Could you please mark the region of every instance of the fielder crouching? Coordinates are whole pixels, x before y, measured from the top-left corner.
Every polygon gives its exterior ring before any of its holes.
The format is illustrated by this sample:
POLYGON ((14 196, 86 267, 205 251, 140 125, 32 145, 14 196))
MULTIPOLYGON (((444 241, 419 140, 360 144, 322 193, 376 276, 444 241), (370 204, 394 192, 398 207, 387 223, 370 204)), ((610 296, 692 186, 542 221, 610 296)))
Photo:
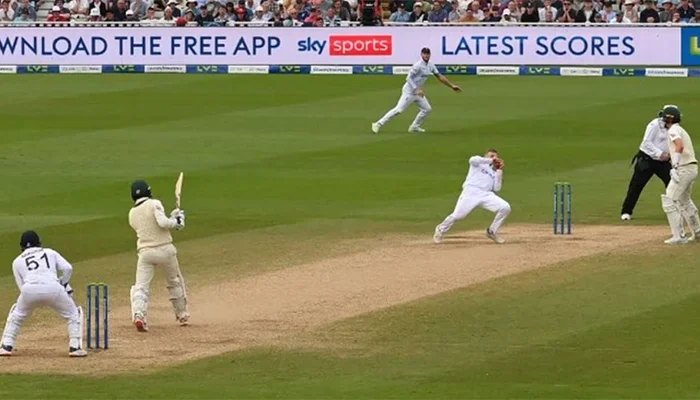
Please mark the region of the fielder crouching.
POLYGON ((129 223, 136 233, 137 237, 138 260, 135 283, 131 290, 131 302, 133 323, 139 332, 147 332, 147 313, 150 294, 150 284, 157 266, 161 267, 165 270, 167 286, 177 322, 184 326, 188 324, 190 315, 188 310, 185 283, 180 271, 177 254, 170 231, 172 229, 181 230, 185 225, 185 212, 178 209, 173 210, 170 217, 166 217, 162 203, 158 200, 152 198, 151 187, 143 179, 131 183, 131 197, 135 203, 129 214, 129 223))

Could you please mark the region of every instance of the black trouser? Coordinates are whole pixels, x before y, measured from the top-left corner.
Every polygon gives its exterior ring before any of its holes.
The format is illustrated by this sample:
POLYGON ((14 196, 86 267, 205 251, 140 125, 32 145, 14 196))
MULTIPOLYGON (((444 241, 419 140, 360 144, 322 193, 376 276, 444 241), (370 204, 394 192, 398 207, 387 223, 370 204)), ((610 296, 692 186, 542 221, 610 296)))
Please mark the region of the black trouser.
POLYGON ((634 166, 634 172, 630 181, 626 197, 623 203, 621 214, 628 214, 632 215, 633 211, 644 188, 653 175, 658 176, 663 182, 665 187, 669 185, 671 165, 669 161, 659 161, 655 160, 640 150, 633 160, 634 166))

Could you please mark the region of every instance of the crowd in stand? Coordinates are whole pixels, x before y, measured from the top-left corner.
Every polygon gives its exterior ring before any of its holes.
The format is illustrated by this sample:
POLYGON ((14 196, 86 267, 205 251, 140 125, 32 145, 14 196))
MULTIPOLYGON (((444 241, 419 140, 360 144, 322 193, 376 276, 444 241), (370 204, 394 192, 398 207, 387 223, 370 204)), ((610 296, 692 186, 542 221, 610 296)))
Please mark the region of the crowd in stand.
MULTIPOLYGON (((142 24, 196 24, 202 26, 225 26, 240 23, 280 26, 342 26, 362 18, 364 9, 369 7, 379 21, 383 12, 380 0, 367 4, 360 0, 326 0, 72 0, 67 3, 62 0, 55 0, 46 20, 50 22, 64 22, 72 20, 103 21, 129 21, 142 24)), ((700 11, 696 11, 693 0, 622 0, 618 2, 591 0, 418 0, 397 1, 393 0, 388 3, 390 14, 388 20, 394 23, 518 23, 700 23, 700 11)), ((17 23, 38 21, 37 11, 47 0, 0 0, 0 21, 17 23)))
POLYGON ((622 0, 618 3, 610 1, 600 2, 595 0, 514 0, 435 0, 431 3, 426 1, 404 2, 390 2, 391 12, 390 20, 394 22, 413 23, 437 23, 442 22, 465 23, 585 23, 700 23, 700 12, 696 11, 693 0, 622 0))

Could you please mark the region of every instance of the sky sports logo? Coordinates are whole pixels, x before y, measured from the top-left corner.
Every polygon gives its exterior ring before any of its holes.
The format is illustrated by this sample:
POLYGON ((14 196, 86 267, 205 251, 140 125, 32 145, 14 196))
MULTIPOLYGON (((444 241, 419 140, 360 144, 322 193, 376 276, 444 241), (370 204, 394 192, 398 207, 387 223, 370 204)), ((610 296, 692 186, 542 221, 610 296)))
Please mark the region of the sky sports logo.
POLYGON ((298 51, 303 53, 310 52, 320 55, 324 54, 327 47, 329 56, 391 56, 393 53, 393 44, 391 35, 332 35, 326 40, 313 40, 310 36, 305 39, 297 42, 298 47, 298 51))

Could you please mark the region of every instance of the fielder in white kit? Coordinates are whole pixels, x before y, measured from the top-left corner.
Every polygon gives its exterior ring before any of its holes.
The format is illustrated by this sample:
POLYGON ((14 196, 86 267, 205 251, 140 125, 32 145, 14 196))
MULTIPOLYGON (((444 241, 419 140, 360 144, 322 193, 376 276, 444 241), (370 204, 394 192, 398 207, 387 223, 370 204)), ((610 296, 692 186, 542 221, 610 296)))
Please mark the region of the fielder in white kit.
POLYGON ((185 215, 183 210, 174 209, 169 218, 165 215, 163 205, 159 200, 153 199, 150 186, 142 179, 131 183, 131 196, 135 203, 129 214, 129 224, 137 235, 138 260, 135 283, 131 289, 131 300, 133 324, 139 332, 148 332, 147 313, 150 296, 150 284, 154 276, 155 268, 159 266, 163 268, 166 274, 167 287, 177 322, 184 326, 188 324, 190 315, 188 310, 185 283, 180 270, 177 253, 170 230, 175 229, 179 230, 185 227, 185 215))
POLYGON ((48 248, 42 248, 38 234, 33 231, 28 231, 22 234, 20 241, 22 252, 13 262, 13 272, 20 294, 16 304, 12 306, 4 328, 0 350, 0 356, 11 356, 23 321, 31 315, 34 309, 43 306, 51 307, 68 321, 69 349, 69 357, 84 357, 88 354, 82 348, 82 325, 83 317, 82 308, 77 306, 68 293, 73 291, 68 284, 72 274, 72 266, 57 252, 48 248), (57 276, 61 271, 61 278, 57 276))
POLYGON ((453 84, 439 72, 435 65, 430 60, 431 54, 430 49, 426 47, 421 50, 421 60, 414 63, 406 78, 406 82, 403 87, 401 96, 396 106, 385 114, 380 120, 372 124, 371 128, 374 134, 379 133, 380 129, 384 125, 390 120, 408 108, 412 103, 416 103, 420 110, 418 114, 409 128, 409 132, 425 132, 421 125, 425 118, 429 115, 432 110, 431 106, 427 99, 423 88, 427 79, 433 74, 439 81, 456 92, 461 92, 461 88, 453 84))
POLYGON ((474 156, 469 159, 470 168, 462 187, 463 191, 458 200, 453 213, 446 217, 444 221, 436 227, 433 239, 435 243, 441 243, 444 236, 455 223, 464 218, 478 206, 496 214, 492 224, 486 231, 486 236, 495 242, 501 244, 506 242, 498 233, 500 228, 511 211, 510 205, 496 194, 502 186, 504 162, 498 156, 498 152, 494 149, 489 149, 484 157, 474 156))

